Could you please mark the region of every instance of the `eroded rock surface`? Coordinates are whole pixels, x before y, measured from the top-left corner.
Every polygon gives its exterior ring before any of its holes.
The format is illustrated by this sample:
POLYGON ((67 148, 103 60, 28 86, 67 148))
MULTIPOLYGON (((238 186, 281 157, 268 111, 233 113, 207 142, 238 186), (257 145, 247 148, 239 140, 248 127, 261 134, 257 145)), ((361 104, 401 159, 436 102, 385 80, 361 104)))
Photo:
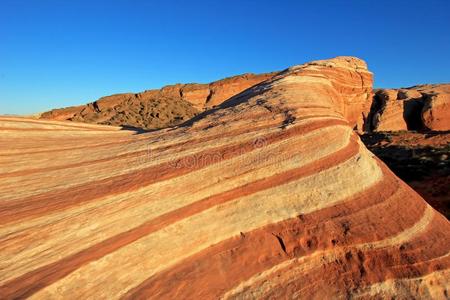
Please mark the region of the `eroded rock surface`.
POLYGON ((372 76, 363 61, 348 56, 293 67, 202 114, 184 126, 139 134, 113 127, 67 122, 1 118, 0 149, 1 170, 0 193, 0 296, 7 299, 28 297, 36 299, 169 299, 302 298, 306 299, 367 298, 447 298, 450 275, 450 223, 396 176, 363 145, 353 130, 359 118, 347 104, 363 102, 371 93, 372 76))
POLYGON ((374 98, 371 110, 370 116, 367 122, 367 127, 369 131, 387 131, 418 130, 425 131, 429 130, 440 131, 445 131, 450 130, 450 84, 435 84, 433 85, 421 85, 403 89, 380 89, 375 92, 374 98))
POLYGON ((432 130, 445 131, 450 130, 450 83, 445 85, 432 85, 422 86, 417 89, 426 95, 424 102, 424 106, 422 110, 422 119, 425 127, 432 130))
POLYGON ((256 84, 273 77, 276 73, 271 73, 255 75, 250 73, 224 79, 207 84, 179 84, 167 86, 159 90, 151 90, 135 94, 130 93, 114 95, 103 97, 92 103, 85 105, 52 110, 41 114, 41 119, 60 120, 69 120, 73 121, 140 128, 145 129, 157 129, 177 125, 190 119, 202 111, 213 107, 256 84))

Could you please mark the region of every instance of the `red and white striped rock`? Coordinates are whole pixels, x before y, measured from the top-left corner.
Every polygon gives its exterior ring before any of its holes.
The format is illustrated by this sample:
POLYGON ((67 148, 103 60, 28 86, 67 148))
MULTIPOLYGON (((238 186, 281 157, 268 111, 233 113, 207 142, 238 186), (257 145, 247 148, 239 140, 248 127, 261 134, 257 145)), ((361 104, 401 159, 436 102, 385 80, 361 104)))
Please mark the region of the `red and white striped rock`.
POLYGON ((53 121, 30 120, 4 117, 0 119, 0 149, 1 176, 0 187, 0 298, 69 299, 148 299, 287 298, 319 299, 352 297, 373 298, 448 298, 450 235, 450 223, 390 171, 366 149, 352 129, 358 117, 347 105, 361 102, 371 94, 372 77, 363 61, 347 56, 293 67, 203 114, 186 126, 139 134, 113 127, 53 121))

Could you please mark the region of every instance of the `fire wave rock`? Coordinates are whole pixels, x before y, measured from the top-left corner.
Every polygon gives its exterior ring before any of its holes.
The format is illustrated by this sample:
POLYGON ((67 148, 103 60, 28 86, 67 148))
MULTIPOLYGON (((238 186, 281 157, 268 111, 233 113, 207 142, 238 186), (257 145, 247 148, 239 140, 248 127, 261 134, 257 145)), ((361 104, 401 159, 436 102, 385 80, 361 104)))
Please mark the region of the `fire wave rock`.
POLYGON ((139 134, 113 127, 57 121, 31 120, 1 117, 0 122, 1 160, 0 203, 0 298, 65 299, 142 299, 327 298, 384 298, 394 296, 401 298, 448 298, 450 273, 450 223, 389 170, 366 149, 352 129, 357 122, 354 108, 348 105, 362 103, 371 95, 372 76, 363 61, 350 57, 339 57, 293 67, 221 104, 218 108, 205 112, 190 123, 183 126, 139 134))

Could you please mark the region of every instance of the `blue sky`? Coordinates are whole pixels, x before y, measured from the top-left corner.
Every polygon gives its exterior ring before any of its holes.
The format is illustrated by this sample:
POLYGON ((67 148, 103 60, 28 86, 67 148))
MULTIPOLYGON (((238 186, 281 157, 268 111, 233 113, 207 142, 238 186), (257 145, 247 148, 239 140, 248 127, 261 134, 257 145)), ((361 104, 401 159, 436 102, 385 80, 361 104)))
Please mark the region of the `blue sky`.
POLYGON ((118 0, 100 1, 0 0, 0 114, 26 114, 93 101, 101 96, 122 92, 137 92, 179 82, 208 82, 225 77, 247 72, 257 73, 283 69, 295 64, 342 55, 353 55, 365 59, 375 76, 375 87, 398 87, 424 83, 450 82, 450 0, 406 1, 339 0, 331 1, 247 1, 243 0, 209 1, 160 1, 118 0))

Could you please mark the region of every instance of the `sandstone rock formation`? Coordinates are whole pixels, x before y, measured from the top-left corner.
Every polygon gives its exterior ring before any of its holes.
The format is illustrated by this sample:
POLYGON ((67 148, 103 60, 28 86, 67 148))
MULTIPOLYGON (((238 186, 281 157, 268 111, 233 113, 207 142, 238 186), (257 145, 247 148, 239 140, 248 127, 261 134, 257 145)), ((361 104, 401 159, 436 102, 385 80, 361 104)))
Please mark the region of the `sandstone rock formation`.
POLYGON ((263 81, 272 77, 277 73, 271 73, 255 75, 250 73, 224 79, 207 84, 179 84, 167 86, 159 90, 151 90, 136 94, 130 93, 114 95, 103 97, 92 103, 85 105, 52 110, 41 114, 40 118, 54 120, 68 120, 82 122, 133 127, 147 129, 157 129, 179 124, 190 119, 201 111, 214 107, 231 97, 263 81))
POLYGON ((420 92, 426 94, 424 101, 424 106, 422 110, 422 119, 425 127, 429 129, 445 131, 450 130, 450 83, 445 85, 433 85, 421 86, 416 89, 420 92))
POLYGON ((368 130, 381 131, 416 130, 430 130, 445 131, 450 130, 450 84, 436 84, 434 85, 421 85, 403 89, 381 89, 376 92, 367 124, 368 130))
POLYGON ((380 102, 375 104, 380 108, 374 113, 371 125, 378 131, 386 131, 390 130, 394 131, 399 130, 408 130, 407 125, 405 119, 403 115, 404 108, 404 101, 398 100, 398 91, 391 89, 384 89, 376 92, 374 98, 374 102, 380 102))
POLYGON ((371 93, 372 77, 363 61, 348 56, 293 67, 202 114, 183 126, 140 134, 113 127, 66 122, 1 118, 1 140, 0 159, 2 165, 0 187, 0 296, 6 299, 28 297, 36 299, 133 299, 302 298, 307 299, 352 298, 447 298, 449 293, 450 265, 450 223, 388 169, 365 148, 353 130, 359 116, 347 104, 364 102, 371 93))

